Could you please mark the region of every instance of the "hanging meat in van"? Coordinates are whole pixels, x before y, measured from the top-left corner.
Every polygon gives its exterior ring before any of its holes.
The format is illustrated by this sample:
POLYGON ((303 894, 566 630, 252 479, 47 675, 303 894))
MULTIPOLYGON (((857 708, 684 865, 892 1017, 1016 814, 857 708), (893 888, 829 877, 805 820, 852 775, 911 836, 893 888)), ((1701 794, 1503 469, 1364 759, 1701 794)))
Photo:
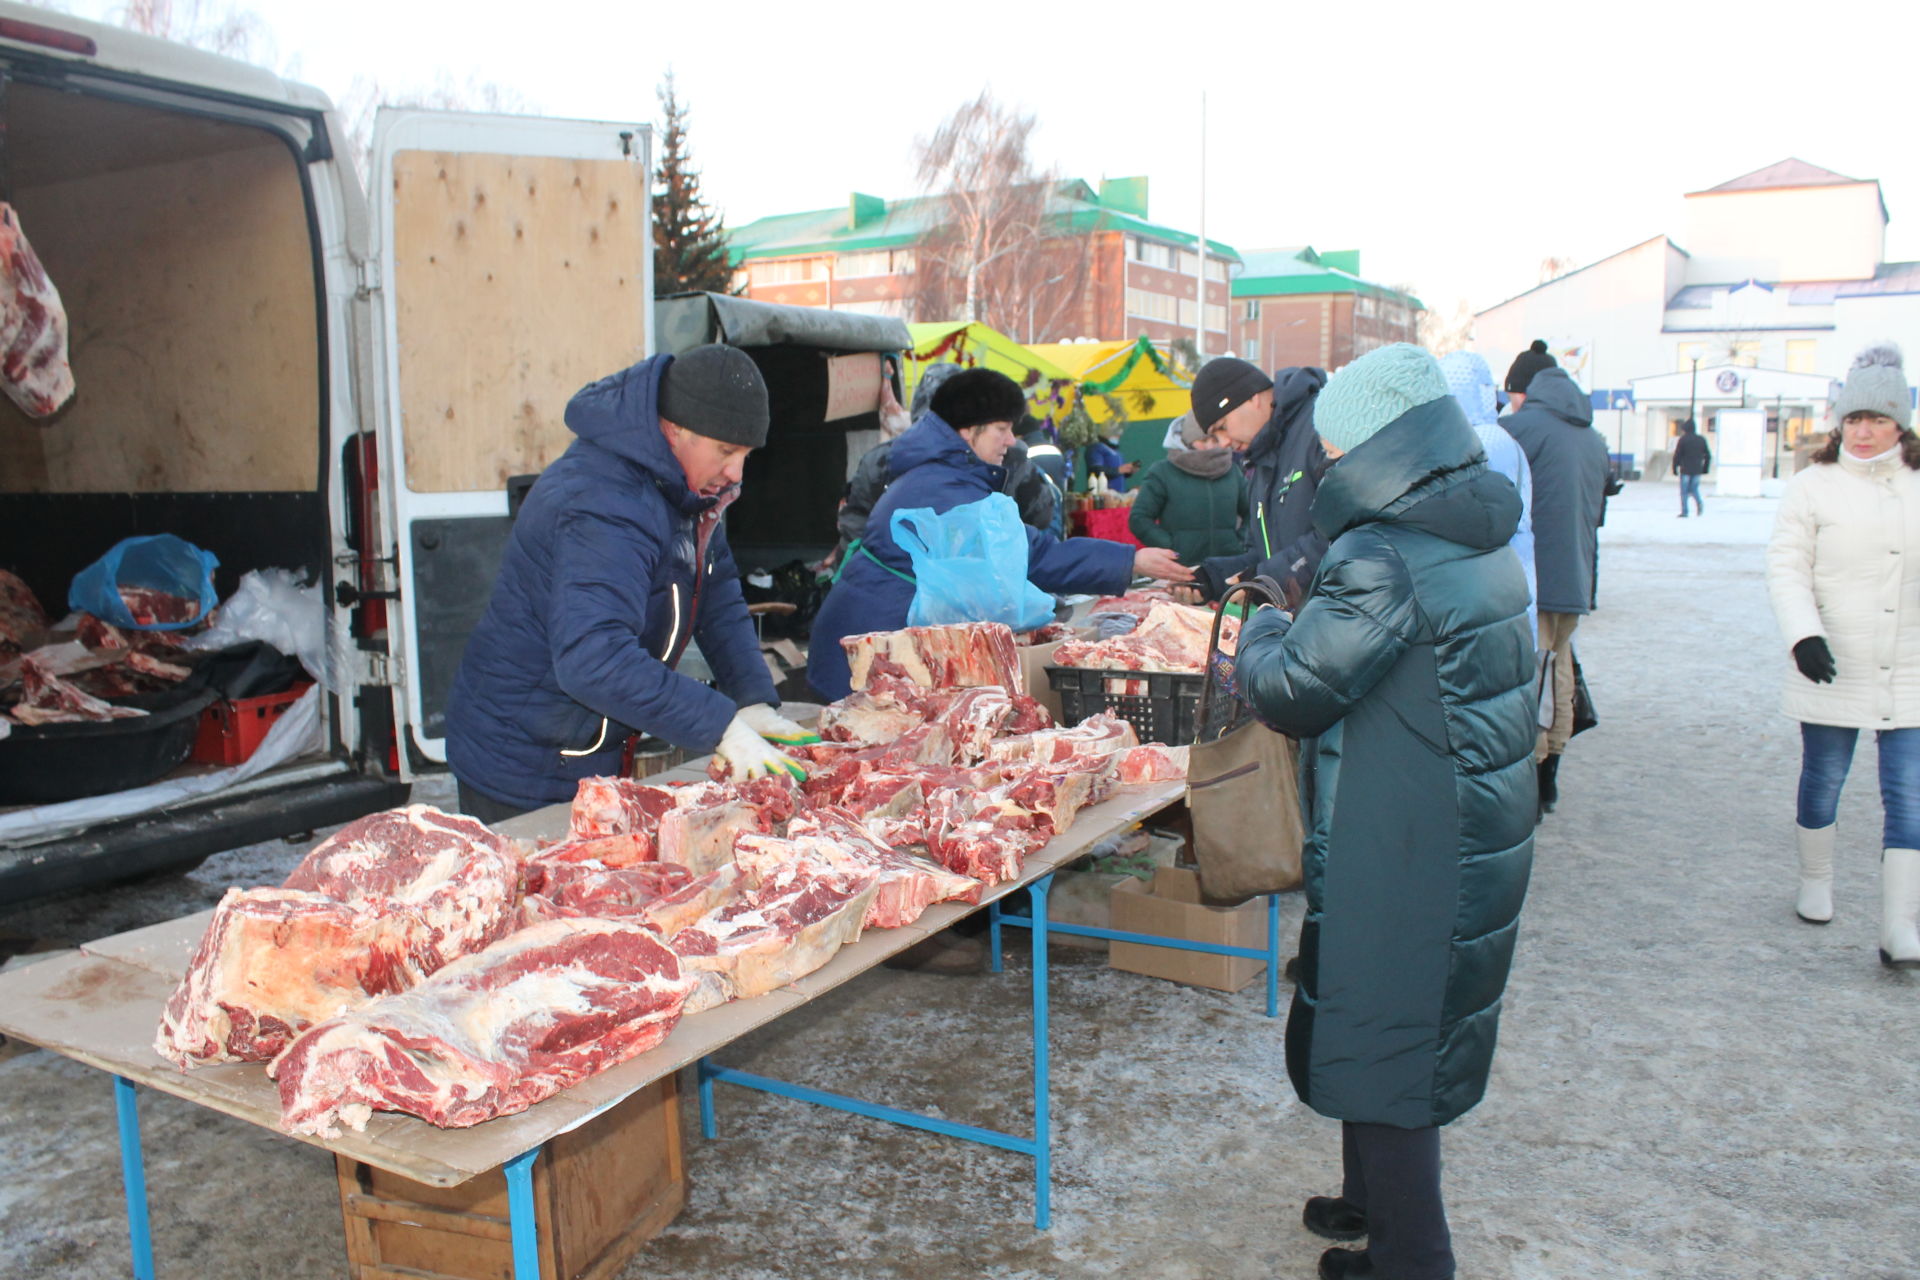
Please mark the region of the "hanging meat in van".
POLYGON ((16 212, 10 204, 0 203, 0 388, 30 418, 47 420, 74 394, 74 383, 68 359, 68 322, 58 293, 23 232, 16 212))

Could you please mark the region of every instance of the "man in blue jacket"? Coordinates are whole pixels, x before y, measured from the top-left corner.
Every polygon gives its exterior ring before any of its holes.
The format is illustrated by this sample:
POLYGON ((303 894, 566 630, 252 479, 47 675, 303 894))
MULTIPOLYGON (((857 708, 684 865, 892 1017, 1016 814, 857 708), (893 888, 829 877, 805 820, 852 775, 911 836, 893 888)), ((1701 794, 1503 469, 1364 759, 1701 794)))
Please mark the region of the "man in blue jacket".
POLYGON ((777 712, 774 686, 762 658, 720 520, 737 495, 746 455, 765 443, 769 419, 766 387, 753 361, 737 348, 714 345, 646 360, 579 390, 568 404, 564 420, 578 438, 533 486, 515 522, 489 608, 466 647, 448 709, 447 748, 464 812, 489 822, 572 798, 580 778, 618 773, 628 736, 641 731, 693 752, 718 751, 738 777, 763 774, 790 764, 767 740, 802 741, 810 735, 777 712), (689 640, 696 640, 716 678, 717 690, 674 670, 689 640))

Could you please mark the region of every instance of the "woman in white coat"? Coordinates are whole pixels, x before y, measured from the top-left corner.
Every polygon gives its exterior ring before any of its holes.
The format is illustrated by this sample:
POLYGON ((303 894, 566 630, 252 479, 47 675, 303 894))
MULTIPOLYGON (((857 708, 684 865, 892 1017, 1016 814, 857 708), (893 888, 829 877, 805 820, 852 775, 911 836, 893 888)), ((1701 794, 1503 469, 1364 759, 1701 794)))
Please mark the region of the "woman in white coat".
POLYGON ((1795 667, 1787 673, 1783 710, 1802 725, 1803 755, 1796 810, 1801 886, 1795 910, 1808 923, 1825 924, 1832 918, 1832 862, 1838 801, 1861 729, 1876 732, 1883 827, 1881 959, 1890 966, 1920 968, 1920 645, 1920 440, 1911 429, 1912 399, 1897 347, 1883 343, 1860 352, 1832 409, 1839 424, 1807 468, 1792 478, 1768 548, 1768 590, 1795 667))

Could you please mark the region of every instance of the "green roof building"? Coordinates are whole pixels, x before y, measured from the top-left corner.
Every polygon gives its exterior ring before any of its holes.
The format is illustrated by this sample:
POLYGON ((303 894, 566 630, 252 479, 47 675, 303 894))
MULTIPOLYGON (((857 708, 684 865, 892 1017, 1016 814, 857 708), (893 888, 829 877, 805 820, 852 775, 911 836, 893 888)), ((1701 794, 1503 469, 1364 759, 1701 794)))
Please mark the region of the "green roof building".
POLYGON ((1308 364, 1335 370, 1368 351, 1395 342, 1418 342, 1418 319, 1425 306, 1412 294, 1370 282, 1361 276, 1359 250, 1323 251, 1301 247, 1251 251, 1244 256, 1244 269, 1231 281, 1237 353, 1268 370, 1308 364))

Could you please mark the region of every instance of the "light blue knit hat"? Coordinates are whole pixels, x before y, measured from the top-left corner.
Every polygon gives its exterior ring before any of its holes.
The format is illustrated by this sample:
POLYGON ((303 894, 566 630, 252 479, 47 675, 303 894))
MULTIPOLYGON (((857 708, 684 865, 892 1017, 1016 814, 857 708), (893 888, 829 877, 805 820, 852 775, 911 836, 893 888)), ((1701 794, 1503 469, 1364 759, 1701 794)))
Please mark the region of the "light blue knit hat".
POLYGON ((1492 426, 1498 422, 1496 382, 1486 361, 1477 353, 1460 349, 1440 358, 1438 363, 1450 392, 1460 404, 1470 426, 1492 426))
POLYGON ((1314 401, 1313 422, 1318 435, 1344 452, 1350 452, 1411 409, 1448 396, 1448 384, 1434 358, 1422 347, 1400 342, 1371 351, 1333 375, 1314 401))

